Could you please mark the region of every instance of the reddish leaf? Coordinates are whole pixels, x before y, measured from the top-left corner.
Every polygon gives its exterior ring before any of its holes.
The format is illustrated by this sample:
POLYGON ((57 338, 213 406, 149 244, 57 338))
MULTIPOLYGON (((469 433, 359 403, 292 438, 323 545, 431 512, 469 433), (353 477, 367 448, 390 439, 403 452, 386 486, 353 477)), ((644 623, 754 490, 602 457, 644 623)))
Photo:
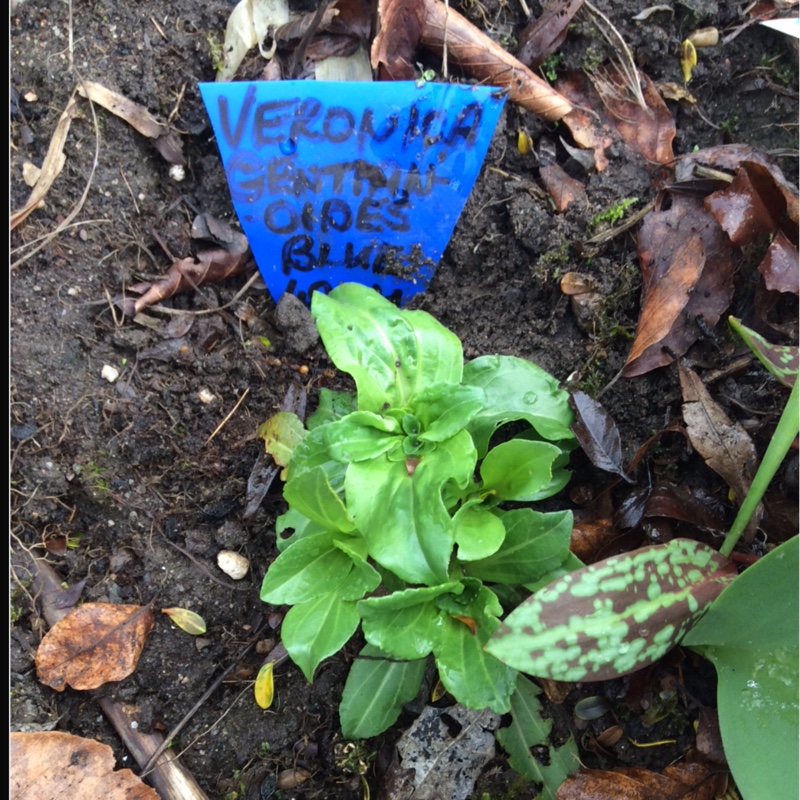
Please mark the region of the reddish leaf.
POLYGON ((621 436, 613 419, 602 405, 580 390, 572 393, 572 400, 576 415, 576 421, 571 427, 584 451, 592 463, 600 469, 620 476, 629 483, 633 482, 627 475, 622 464, 621 436))
POLYGON ((602 113, 603 109, 598 96, 591 83, 584 73, 565 73, 557 79, 555 86, 573 105, 573 109, 563 119, 576 144, 585 149, 593 150, 595 166, 598 172, 603 172, 608 165, 608 159, 604 151, 614 143, 617 135, 602 113), (597 113, 587 110, 594 109, 597 113))
POLYGON ((575 555, 586 565, 595 562, 603 549, 617 538, 618 534, 609 518, 601 519, 581 521, 574 524, 570 541, 570 551, 575 555))
POLYGON ((40 644, 35 658, 38 677, 41 682, 58 691, 63 691, 67 684, 78 690, 94 689, 108 682, 121 680, 131 674, 135 668, 146 638, 153 625, 153 615, 150 606, 120 605, 101 603, 87 603, 74 609, 47 633, 40 644))
POLYGON ((668 351, 681 356, 699 338, 701 331, 694 321, 700 318, 708 325, 715 325, 729 304, 733 293, 733 267, 730 242, 716 221, 703 207, 697 199, 687 195, 675 194, 669 211, 651 211, 645 218, 638 237, 640 264, 643 276, 643 298, 636 338, 623 372, 626 377, 634 377, 671 362, 672 358, 668 351))
POLYGON ((585 187, 581 182, 572 178, 557 164, 540 166, 540 179, 544 187, 550 196, 558 212, 563 213, 569 205, 577 200, 586 201, 585 187))
POLYGON ((757 237, 771 233, 778 224, 752 184, 747 171, 740 167, 736 172, 734 179, 726 189, 714 193, 705 198, 705 206, 725 230, 734 245, 743 246, 752 243, 757 237))
POLYGON ((128 769, 115 771, 115 758, 111 747, 96 741, 61 732, 10 733, 10 800, 55 800, 91 798, 102 798, 106 800, 158 800, 157 792, 146 785, 128 769))
POLYGON ((415 77, 414 54, 421 37, 424 0, 406 0, 406 2, 395 2, 391 0, 379 0, 380 29, 372 45, 371 58, 373 69, 379 69, 381 80, 407 80, 415 77))
POLYGON ((540 17, 523 29, 519 37, 520 46, 517 52, 517 59, 529 68, 537 69, 546 58, 561 46, 566 37, 569 24, 583 4, 583 0, 550 0, 545 6, 540 17))
POLYGON ((800 293, 800 267, 798 255, 798 248, 789 241, 783 231, 778 231, 762 261, 759 267, 759 271, 763 276, 766 288, 771 291, 800 293))
POLYGON ((683 763, 666 767, 660 774, 641 767, 620 768, 612 770, 594 770, 582 768, 567 779, 556 792, 557 800, 656 800, 714 800, 720 785, 713 779, 708 767, 697 763, 683 763))
POLYGON ((707 504, 702 502, 696 498, 684 487, 664 482, 659 482, 650 491, 644 506, 643 518, 666 518, 690 524, 693 528, 719 534, 725 530, 724 522, 713 514, 709 509, 707 504))

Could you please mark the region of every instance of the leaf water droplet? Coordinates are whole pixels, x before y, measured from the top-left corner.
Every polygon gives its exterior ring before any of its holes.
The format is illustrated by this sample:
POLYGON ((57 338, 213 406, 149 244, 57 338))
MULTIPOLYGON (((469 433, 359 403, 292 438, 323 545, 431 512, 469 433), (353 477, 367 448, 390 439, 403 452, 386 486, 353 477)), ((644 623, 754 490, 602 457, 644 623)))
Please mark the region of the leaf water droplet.
POLYGON ((533 391, 527 391, 523 396, 523 401, 527 404, 532 405, 536 403, 538 399, 537 393, 533 391))

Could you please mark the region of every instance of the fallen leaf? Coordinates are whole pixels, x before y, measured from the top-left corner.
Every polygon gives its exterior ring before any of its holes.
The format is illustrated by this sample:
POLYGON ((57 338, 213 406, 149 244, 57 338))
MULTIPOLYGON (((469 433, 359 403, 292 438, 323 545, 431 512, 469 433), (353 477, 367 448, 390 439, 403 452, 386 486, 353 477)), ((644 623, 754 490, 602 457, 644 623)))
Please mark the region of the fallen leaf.
POLYGON ((259 426, 256 436, 265 440, 265 449, 280 466, 286 467, 290 461, 293 451, 303 440, 307 434, 306 430, 301 420, 293 412, 280 411, 259 426))
POLYGON ((50 629, 40 643, 35 659, 38 676, 41 682, 58 691, 63 691, 67 684, 77 690, 94 689, 110 681, 122 680, 134 671, 148 634, 153 627, 153 615, 150 606, 121 605, 102 603, 86 603, 76 608, 50 629))
POLYGON ((416 0, 412 9, 404 10, 396 7, 406 5, 406 0, 379 0, 381 29, 372 46, 372 63, 375 69, 382 63, 389 69, 400 68, 409 57, 407 50, 418 29, 420 44, 440 55, 446 45, 448 55, 473 77, 483 82, 507 89, 511 100, 550 121, 557 121, 570 111, 571 105, 565 98, 457 12, 438 0, 416 0), (401 44, 387 43, 386 37, 401 36, 401 44))
POLYGON ((266 710, 271 706, 274 696, 274 680, 273 675, 274 665, 274 661, 269 661, 260 667, 254 686, 254 695, 257 705, 261 708, 266 710))
POLYGON ((162 613, 169 616, 175 625, 191 635, 201 635, 205 633, 207 629, 206 624, 202 616, 185 608, 175 607, 161 609, 162 613))
POLYGON ((668 211, 655 210, 646 215, 638 236, 639 259, 643 277, 642 304, 635 340, 623 370, 624 377, 634 377, 672 362, 672 355, 681 356, 700 336, 702 331, 695 321, 701 319, 706 325, 714 326, 728 306, 733 294, 733 266, 730 241, 717 222, 703 207, 698 198, 675 193, 672 198, 672 205, 668 211))
POLYGON ((594 85, 611 120, 625 143, 655 164, 668 164, 674 160, 672 144, 676 131, 674 118, 650 78, 640 71, 642 83, 642 93, 647 107, 643 109, 626 88, 626 78, 621 69, 613 64, 602 72, 590 76, 594 85))
POLYGON ((611 519, 604 518, 577 522, 573 526, 570 541, 570 551, 585 564, 589 564, 595 562, 605 547, 613 542, 619 535, 613 524, 611 519))
MULTIPOLYGON (((663 270, 654 270, 651 279, 643 289, 645 297, 638 322, 635 340, 625 365, 624 375, 629 378, 671 361, 669 354, 663 351, 664 343, 687 303, 698 282, 705 263, 705 254, 702 239, 696 233, 692 233, 677 248, 663 270)), ((657 257, 663 264, 663 256, 660 252, 657 257)), ((640 257, 645 256, 640 250, 640 257)))
POLYGON ((758 268, 763 277, 766 288, 771 291, 800 293, 800 267, 797 247, 791 243, 782 231, 778 231, 758 268))
POLYGON ((585 187, 581 182, 572 178, 557 164, 540 166, 539 175, 541 182, 555 205, 557 212, 562 213, 575 201, 586 201, 585 187))
POLYGON ((411 80, 417 75, 414 65, 414 54, 419 43, 421 36, 424 0, 409 0, 405 2, 393 2, 382 0, 379 5, 380 29, 372 44, 371 53, 371 62, 374 69, 379 69, 381 80, 411 80))
POLYGON ((594 88, 584 73, 570 72, 559 76, 555 84, 556 89, 568 99, 574 108, 563 118, 564 125, 569 129, 576 144, 585 149, 593 151, 595 166, 598 172, 604 171, 609 162, 604 150, 612 145, 618 135, 602 113, 595 113, 596 106, 602 111, 602 105, 594 88))
POLYGON ((111 747, 96 741, 61 732, 12 733, 10 735, 10 800, 77 800, 94 800, 101 797, 105 800, 159 800, 157 792, 146 785, 128 769, 115 771, 115 757, 111 747))
POLYGON ((523 29, 519 36, 519 46, 516 56, 521 63, 533 69, 537 69, 547 57, 557 50, 565 40, 570 22, 583 4, 583 0, 551 0, 544 5, 541 16, 523 29))
POLYGON ((622 463, 621 437, 618 429, 612 417, 600 403, 581 391, 577 391, 572 394, 573 407, 576 413, 576 418, 571 428, 584 452, 592 463, 600 469, 618 475, 629 483, 633 483, 626 473, 622 463))
POLYGON ((767 370, 777 378, 781 383, 789 388, 793 387, 796 381, 800 365, 800 349, 796 346, 787 346, 775 345, 769 342, 757 332, 743 325, 741 321, 731 316, 728 323, 743 339, 767 370))
POLYGON ((43 206, 44 199, 53 183, 60 173, 65 163, 65 157, 63 151, 72 120, 78 113, 77 102, 73 93, 60 117, 53 134, 38 178, 25 205, 10 216, 10 230, 14 229, 26 219, 34 210, 43 206))
POLYGON ((678 485, 665 482, 659 482, 649 490, 644 506, 643 513, 643 518, 664 518, 686 523, 694 528, 719 535, 725 532, 725 523, 711 512, 707 503, 702 502, 694 497, 687 488, 678 485))
MULTIPOLYGON (((711 396, 696 373, 679 362, 679 375, 683 397, 682 411, 692 445, 709 467, 722 477, 735 493, 737 502, 741 504, 749 489, 757 462, 757 453, 751 438, 740 424, 732 422, 711 396)), ((761 506, 747 527, 749 531, 754 531, 761 517, 761 506)))
POLYGON ((659 773, 640 767, 619 768, 612 770, 594 770, 582 768, 567 779, 557 791, 557 800, 655 800, 712 800, 717 796, 718 784, 707 766, 697 763, 684 763, 668 766, 659 773))
POLYGON ((227 23, 223 48, 224 64, 217 72, 216 81, 225 82, 232 80, 245 56, 250 49, 262 43, 266 37, 270 26, 277 28, 289 21, 289 10, 287 0, 240 0, 231 13, 227 23))
POLYGON ((182 152, 182 142, 178 136, 156 120, 146 108, 124 96, 92 81, 81 81, 76 91, 82 96, 101 106, 125 121, 141 134, 153 140, 153 144, 165 160, 170 164, 185 166, 186 162, 182 152))

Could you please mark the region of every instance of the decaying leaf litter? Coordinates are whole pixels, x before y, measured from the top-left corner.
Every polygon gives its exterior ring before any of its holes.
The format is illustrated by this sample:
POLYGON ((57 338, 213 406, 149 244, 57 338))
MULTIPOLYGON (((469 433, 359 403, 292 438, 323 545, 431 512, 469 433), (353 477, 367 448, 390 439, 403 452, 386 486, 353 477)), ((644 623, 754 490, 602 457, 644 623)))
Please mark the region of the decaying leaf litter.
MULTIPOLYGON (((302 384, 312 400, 318 387, 339 385, 320 349, 300 347, 302 319, 277 322, 273 304, 257 289, 237 297, 245 278, 195 290, 205 276, 191 272, 168 317, 156 310, 124 325, 119 295, 143 279, 157 286, 172 262, 192 261, 191 222, 199 214, 230 221, 230 203, 194 81, 213 79, 214 42, 221 42, 230 7, 221 4, 186 13, 152 4, 136 21, 127 9, 97 7, 74 19, 74 53, 64 51, 65 9, 24 5, 12 17, 13 83, 20 91, 13 131, 12 196, 18 209, 29 200, 19 176, 23 160, 40 163, 80 77, 66 69, 72 57, 83 78, 115 91, 171 124, 184 143, 188 177, 175 184, 162 157, 126 124, 79 99, 62 147, 67 159, 43 200, 17 229, 12 246, 31 242, 12 278, 12 526, 24 546, 66 540, 66 553, 54 560, 68 584, 87 580, 83 600, 128 604, 188 607, 204 615, 210 630, 197 641, 159 617, 133 676, 107 692, 135 704, 142 728, 169 732, 222 669, 229 666, 264 613, 257 599, 258 579, 274 556, 269 531, 280 500, 270 493, 248 521, 244 515, 247 482, 263 448, 254 431, 285 402, 287 386, 302 384), (219 550, 240 551, 255 565, 250 591, 234 591, 215 563, 219 550), (99 377, 106 363, 121 373, 113 387, 99 377), (209 438, 234 407, 237 411, 210 443, 209 438)), ((636 468, 619 461, 638 483, 634 488, 573 455, 576 474, 567 491, 585 532, 592 525, 606 536, 596 557, 639 547, 647 535, 669 539, 695 521, 685 507, 700 503, 721 521, 693 535, 714 542, 731 517, 735 497, 688 443, 681 391, 672 359, 700 376, 713 401, 761 453, 782 406, 781 391, 724 331, 724 315, 734 313, 774 343, 796 343, 796 274, 797 220, 792 191, 756 151, 796 149, 796 89, 796 62, 788 42, 728 10, 674 8, 632 22, 630 10, 613 4, 599 9, 621 34, 656 93, 645 92, 646 105, 668 95, 664 83, 682 84, 679 43, 691 29, 717 24, 727 45, 699 50, 687 98, 661 101, 674 123, 674 138, 663 110, 641 119, 636 138, 627 138, 613 115, 626 59, 593 13, 580 10, 559 47, 558 81, 577 83, 585 68, 605 104, 565 96, 592 111, 604 150, 589 151, 600 172, 585 173, 566 146, 597 147, 579 140, 576 125, 553 130, 534 115, 511 104, 432 289, 418 303, 460 334, 468 356, 497 351, 526 356, 594 396, 623 368, 641 377, 619 378, 600 399, 619 427, 626 462, 650 441, 636 468), (693 238, 693 273, 666 254, 682 242, 656 246, 670 281, 671 316, 657 310, 642 341, 639 293, 659 284, 637 279, 644 242, 622 233, 600 246, 585 244, 594 218, 632 196, 659 203, 655 215, 682 208, 714 217, 693 238), (542 138, 554 141, 557 165, 586 187, 587 202, 553 213, 539 185, 537 156, 517 151, 518 129, 527 131, 540 154, 542 138), (559 274, 576 269, 591 274, 601 298, 580 328, 557 285, 559 274), (716 223, 733 244, 720 277, 705 236, 716 223), (725 221, 725 205, 745 196, 753 221, 740 237, 725 221), (676 155, 699 153, 671 167, 665 141, 676 155), (696 173, 696 166, 720 170, 725 177, 696 173), (642 355, 631 370, 631 339, 642 355)), ((205 704, 180 736, 185 760, 209 796, 224 796, 242 783, 280 775, 321 796, 362 796, 361 775, 345 765, 333 715, 345 671, 335 659, 323 666, 310 690, 294 668, 277 667, 274 711, 265 718, 246 689, 266 657, 258 652, 205 704), (305 745, 297 768, 291 748, 299 741, 305 745)), ((673 659, 629 680, 578 687, 547 709, 562 740, 577 724, 570 712, 577 699, 599 693, 633 712, 618 743, 605 747, 607 719, 590 723, 583 763, 606 770, 631 765, 661 769, 691 748, 694 734, 676 721, 695 709, 702 669, 673 659), (685 681, 666 702, 656 691, 681 674, 685 681), (630 744, 636 743, 677 740, 647 749, 630 744)), ((39 643, 22 593, 11 641, 16 687, 15 725, 47 726, 47 702, 58 702, 69 732, 118 742, 72 689, 55 699, 33 683, 30 658, 39 643)), ((765 499, 768 526, 753 534, 753 554, 796 533, 796 458, 765 499)), ((509 52, 526 24, 521 8, 465 4, 458 10, 509 52)), ((435 46, 412 57, 441 77, 445 65, 435 46)), ((377 791, 384 775, 381 758, 369 762, 366 780, 377 791)), ((279 619, 271 617, 263 635, 263 651, 279 640, 279 619)), ((239 75, 256 75, 266 63, 251 55, 239 75)), ((452 51, 447 62, 451 77, 469 72, 452 51)), ((287 49, 287 64, 301 74, 308 64, 287 49)), ((779 157, 785 176, 795 174, 796 160, 779 157)), ((391 736, 372 748, 391 757, 391 736)), ((628 98, 621 122, 639 113, 628 98)), ((497 789, 490 772, 482 786, 497 789)))

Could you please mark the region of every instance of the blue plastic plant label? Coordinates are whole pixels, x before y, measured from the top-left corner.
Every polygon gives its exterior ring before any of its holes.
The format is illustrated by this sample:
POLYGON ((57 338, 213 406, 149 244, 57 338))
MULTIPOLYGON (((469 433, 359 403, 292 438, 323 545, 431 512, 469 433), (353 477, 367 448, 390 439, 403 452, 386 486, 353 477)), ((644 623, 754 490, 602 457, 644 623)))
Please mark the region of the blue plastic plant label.
POLYGON ((199 84, 215 132, 235 209, 270 292, 275 300, 288 291, 307 301, 314 290, 328 291, 342 282, 362 282, 401 304, 427 287, 479 172, 504 103, 504 96, 494 88, 406 82, 342 83, 289 81, 199 84))

